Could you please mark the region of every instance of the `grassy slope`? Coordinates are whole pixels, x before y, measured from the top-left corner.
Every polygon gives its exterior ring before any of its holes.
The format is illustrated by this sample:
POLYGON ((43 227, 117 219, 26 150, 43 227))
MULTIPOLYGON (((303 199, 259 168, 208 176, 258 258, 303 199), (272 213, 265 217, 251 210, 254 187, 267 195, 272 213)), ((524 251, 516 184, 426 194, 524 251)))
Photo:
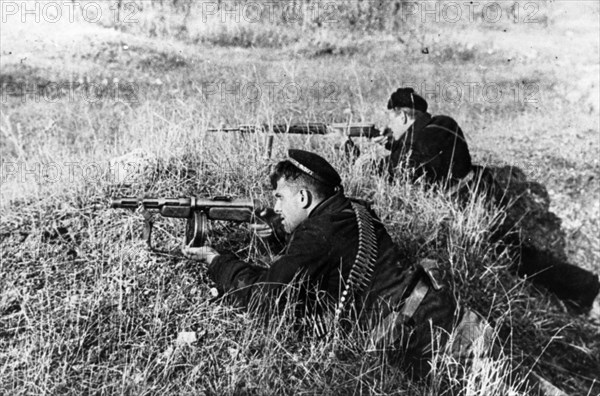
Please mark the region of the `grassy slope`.
MULTIPOLYGON (((530 176, 549 185, 556 211, 565 220, 572 256, 578 264, 592 269, 598 265, 598 180, 598 106, 590 112, 587 105, 573 108, 573 103, 590 103, 585 97, 567 98, 563 93, 573 85, 569 77, 597 67, 598 42, 585 29, 570 28, 590 42, 594 51, 581 52, 561 35, 566 29, 558 23, 556 30, 515 26, 511 32, 482 29, 477 46, 467 31, 450 35, 440 43, 431 38, 429 56, 387 37, 366 41, 332 40, 336 51, 352 55, 304 57, 313 50, 305 41, 284 49, 221 48, 166 39, 148 39, 83 24, 76 38, 48 25, 3 27, 2 77, 20 81, 63 81, 84 79, 97 84, 115 79, 136 84, 139 103, 117 104, 110 95, 94 104, 82 100, 78 90, 75 100, 59 99, 56 104, 11 98, 2 102, 4 138, 0 147, 4 163, 21 161, 64 164, 71 161, 106 165, 107 158, 141 147, 156 154, 161 171, 126 191, 129 195, 146 191, 168 195, 225 193, 266 195, 264 175, 266 168, 260 141, 202 134, 207 124, 293 119, 300 121, 345 121, 344 109, 351 108, 354 119, 385 121, 384 103, 390 91, 403 82, 420 82, 435 75, 436 81, 517 83, 523 80, 539 82, 542 101, 536 106, 515 102, 432 103, 433 112, 453 114, 465 128, 477 159, 491 163, 531 161, 530 176), (314 93, 294 102, 201 98, 197 90, 218 80, 248 82, 298 82, 303 88, 318 83, 334 84, 337 94, 335 102, 316 101, 314 93), (556 40, 565 40, 566 60, 555 61, 556 54, 540 38, 552 33, 556 40), (529 57, 526 42, 536 46, 537 58, 529 57), (504 39, 525 31, 528 40, 504 39), (198 173, 182 172, 191 167, 198 173)), ((67 177, 66 171, 58 182, 35 184, 31 175, 2 181, 2 228, 1 367, 3 393, 81 392, 170 393, 253 390, 298 392, 307 390, 383 393, 408 387, 398 373, 346 345, 342 357, 328 360, 328 348, 316 341, 297 346, 287 328, 249 331, 253 319, 209 303, 202 268, 173 256, 149 254, 135 238, 142 221, 93 206, 118 192, 105 178, 67 177), (199 338, 193 348, 175 345, 180 331, 196 331, 199 338), (57 227, 69 228, 68 237, 56 238, 57 227)), ((490 220, 476 211, 456 212, 446 198, 401 183, 392 189, 358 170, 343 168, 348 191, 374 199, 394 234, 415 256, 432 255, 452 264, 457 273, 462 297, 488 314, 506 334, 512 324, 515 357, 524 352, 530 360, 544 352, 538 369, 572 391, 586 394, 592 382, 564 371, 568 369, 589 377, 598 365, 598 328, 583 318, 570 318, 545 298, 528 292, 517 280, 482 270, 482 265, 502 265, 485 246, 478 246, 490 220)), ((181 223, 163 221, 155 244, 166 250, 177 249, 181 223)), ((413 391, 430 395, 447 375, 440 374, 433 382, 413 391)), ((241 239, 233 245, 245 257, 255 256, 256 243, 248 250, 241 239)), ((227 247, 224 236, 235 228, 216 229, 216 246, 227 247)), ((470 388, 473 393, 489 394, 490 380, 470 388)), ((277 140, 275 158, 280 158, 290 141, 277 140)), ((334 152, 317 142, 317 148, 334 160, 334 152)))

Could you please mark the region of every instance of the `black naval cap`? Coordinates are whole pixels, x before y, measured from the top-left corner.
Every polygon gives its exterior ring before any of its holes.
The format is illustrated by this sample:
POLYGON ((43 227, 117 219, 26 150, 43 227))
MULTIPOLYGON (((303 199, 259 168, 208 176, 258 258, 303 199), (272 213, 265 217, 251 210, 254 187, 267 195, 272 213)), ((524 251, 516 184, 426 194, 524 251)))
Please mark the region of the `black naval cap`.
POLYGON ((395 92, 391 96, 388 102, 387 108, 391 110, 391 109, 403 107, 412 108, 426 113, 428 106, 427 101, 422 97, 415 93, 413 88, 408 88, 400 88, 395 92))
POLYGON ((288 151, 289 161, 304 173, 324 184, 329 187, 335 188, 341 185, 341 178, 337 171, 333 168, 329 162, 322 157, 314 153, 302 150, 295 149, 291 149, 288 151))

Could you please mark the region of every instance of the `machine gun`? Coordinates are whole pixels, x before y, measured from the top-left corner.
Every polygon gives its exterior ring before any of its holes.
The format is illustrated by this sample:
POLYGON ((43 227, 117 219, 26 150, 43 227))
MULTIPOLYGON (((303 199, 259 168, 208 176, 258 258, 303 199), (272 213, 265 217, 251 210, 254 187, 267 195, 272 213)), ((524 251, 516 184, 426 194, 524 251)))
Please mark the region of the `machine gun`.
POLYGON ((338 134, 346 137, 343 147, 346 154, 358 157, 357 147, 352 140, 353 137, 362 137, 370 139, 382 136, 382 132, 371 123, 335 123, 331 124, 319 123, 305 123, 303 124, 267 124, 257 125, 247 124, 236 127, 229 127, 213 128, 206 130, 209 132, 230 132, 253 133, 263 133, 267 134, 267 158, 271 157, 274 134, 296 134, 319 135, 327 135, 338 134))
POLYGON ((130 197, 112 198, 111 203, 111 208, 121 208, 134 210, 139 207, 143 207, 145 222, 143 237, 151 248, 152 215, 150 211, 156 211, 164 217, 179 218, 187 219, 186 230, 184 240, 185 246, 198 247, 205 245, 208 229, 207 220, 218 220, 238 222, 254 222, 262 218, 258 215, 261 207, 258 201, 250 199, 234 199, 228 196, 219 196, 211 198, 194 197, 174 198, 142 198, 130 197))
POLYGON ((235 127, 229 127, 213 128, 206 130, 209 132, 231 132, 254 133, 258 132, 278 134, 282 134, 286 133, 293 134, 313 134, 322 135, 336 133, 340 133, 350 138, 355 137, 359 137, 372 138, 381 136, 381 132, 376 128, 374 124, 368 123, 335 123, 331 124, 319 123, 306 123, 302 124, 278 124, 272 125, 266 124, 258 125, 246 124, 235 127))

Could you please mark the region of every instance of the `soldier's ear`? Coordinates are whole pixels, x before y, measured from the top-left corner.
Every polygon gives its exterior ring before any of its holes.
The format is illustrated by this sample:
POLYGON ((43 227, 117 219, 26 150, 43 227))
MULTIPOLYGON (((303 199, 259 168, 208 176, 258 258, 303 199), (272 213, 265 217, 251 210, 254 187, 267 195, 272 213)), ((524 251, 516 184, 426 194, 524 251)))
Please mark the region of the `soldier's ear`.
POLYGON ((300 192, 300 202, 301 206, 303 209, 307 209, 311 205, 313 198, 312 194, 309 190, 305 189, 301 189, 300 192))

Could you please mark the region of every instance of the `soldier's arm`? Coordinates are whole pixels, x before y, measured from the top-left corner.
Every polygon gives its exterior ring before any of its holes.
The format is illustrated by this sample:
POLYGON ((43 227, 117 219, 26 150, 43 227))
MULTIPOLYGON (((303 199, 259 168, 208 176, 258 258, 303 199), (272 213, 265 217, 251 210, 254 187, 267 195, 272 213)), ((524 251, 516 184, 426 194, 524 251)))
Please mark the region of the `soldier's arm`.
POLYGON ((282 223, 280 215, 276 214, 272 208, 268 208, 263 210, 258 214, 263 221, 252 225, 251 226, 257 236, 267 244, 272 250, 281 251, 287 241, 287 236, 282 223))
POLYGON ((240 260, 232 254, 223 254, 214 259, 208 270, 209 276, 223 292, 235 292, 236 297, 245 305, 260 284, 260 291, 266 293, 276 291, 293 282, 298 275, 304 275, 315 280, 326 266, 330 247, 329 242, 326 237, 317 227, 300 227, 292 238, 285 253, 272 263, 269 268, 264 268, 253 263, 240 260))

